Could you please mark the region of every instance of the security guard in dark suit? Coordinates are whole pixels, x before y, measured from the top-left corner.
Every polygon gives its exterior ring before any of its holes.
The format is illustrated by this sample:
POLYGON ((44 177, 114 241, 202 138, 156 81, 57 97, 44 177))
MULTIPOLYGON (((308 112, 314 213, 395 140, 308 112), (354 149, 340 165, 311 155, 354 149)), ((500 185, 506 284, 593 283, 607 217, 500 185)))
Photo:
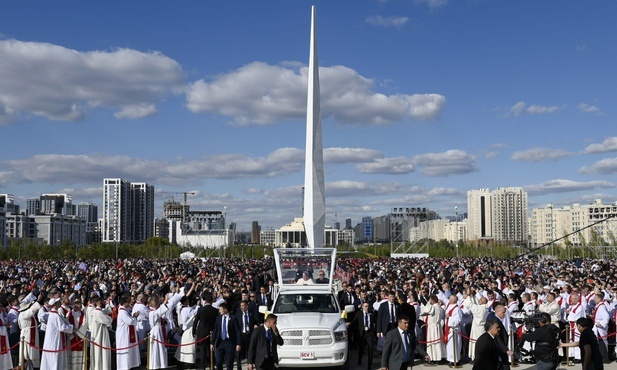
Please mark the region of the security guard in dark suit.
POLYGON ((373 314, 371 312, 371 307, 368 302, 364 302, 361 307, 361 309, 350 323, 350 327, 356 332, 358 355, 358 365, 362 365, 362 360, 365 350, 367 351, 368 357, 367 369, 371 369, 373 358, 373 344, 375 336, 375 322, 373 314))

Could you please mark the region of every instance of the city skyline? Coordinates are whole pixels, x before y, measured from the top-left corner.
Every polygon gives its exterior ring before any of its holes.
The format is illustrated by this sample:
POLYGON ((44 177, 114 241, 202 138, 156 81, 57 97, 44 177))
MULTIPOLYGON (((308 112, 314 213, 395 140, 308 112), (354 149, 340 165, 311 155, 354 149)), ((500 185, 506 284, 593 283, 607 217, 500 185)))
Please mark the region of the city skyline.
POLYGON ((76 201, 102 205, 102 179, 116 177, 153 184, 156 190, 156 217, 162 216, 162 203, 175 193, 196 192, 188 198, 192 210, 226 210, 229 222, 237 222, 239 231, 249 231, 255 219, 264 227, 280 227, 301 216, 310 6, 317 6, 322 106, 327 225, 352 217, 355 226, 363 216, 384 216, 394 207, 427 207, 444 217, 466 212, 467 190, 519 186, 529 193, 529 210, 551 202, 557 207, 576 203, 587 204, 600 197, 606 204, 616 202, 617 136, 611 128, 615 115, 613 104, 616 50, 611 41, 617 34, 612 18, 617 4, 603 2, 592 7, 573 1, 533 4, 412 0, 405 2, 375 1, 353 2, 281 2, 229 4, 154 4, 138 1, 115 7, 105 4, 73 4, 69 9, 52 4, 7 3, 0 17, 0 136, 5 137, 0 165, 0 193, 14 194, 19 205, 44 193, 71 194, 76 201))

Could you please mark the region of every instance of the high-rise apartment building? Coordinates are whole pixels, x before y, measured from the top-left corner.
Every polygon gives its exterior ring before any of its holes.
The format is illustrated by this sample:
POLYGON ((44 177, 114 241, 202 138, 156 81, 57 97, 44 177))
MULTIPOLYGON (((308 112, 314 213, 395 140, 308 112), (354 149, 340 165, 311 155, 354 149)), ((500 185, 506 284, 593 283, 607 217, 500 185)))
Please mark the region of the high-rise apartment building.
POLYGON ((34 198, 32 199, 27 199, 26 204, 26 215, 30 216, 31 215, 36 215, 40 213, 41 209, 41 202, 39 198, 34 198))
POLYGON ((154 186, 144 183, 131 183, 123 179, 117 178, 104 178, 103 202, 102 242, 131 242, 138 243, 143 242, 154 235, 154 186))
POLYGON ((154 186, 143 182, 131 183, 132 207, 132 236, 133 242, 141 243, 154 236, 154 186))
POLYGON ((499 241, 507 241, 517 243, 528 243, 527 220, 528 200, 526 191, 519 187, 506 187, 499 188, 491 192, 493 235, 493 239, 499 241))
POLYGON ((85 229, 86 237, 85 235, 86 244, 88 244, 96 242, 100 242, 98 235, 98 206, 94 204, 86 202, 78 203, 77 210, 77 215, 85 220, 86 224, 85 229))
POLYGON ((617 241, 617 203, 611 204, 603 204, 601 199, 595 199, 593 203, 584 205, 578 203, 560 208, 554 207, 550 204, 531 210, 530 227, 530 245, 536 247, 547 245, 564 246, 568 244, 576 246, 586 245, 593 246, 608 244, 614 246, 617 241))
POLYGON ((251 243, 254 244, 259 245, 260 243, 261 226, 259 225, 258 221, 254 221, 252 222, 251 239, 251 243))
POLYGON ((467 197, 468 219, 467 223, 468 231, 467 235, 470 241, 492 237, 492 214, 491 195, 489 189, 485 188, 486 189, 472 190, 467 192, 467 197))

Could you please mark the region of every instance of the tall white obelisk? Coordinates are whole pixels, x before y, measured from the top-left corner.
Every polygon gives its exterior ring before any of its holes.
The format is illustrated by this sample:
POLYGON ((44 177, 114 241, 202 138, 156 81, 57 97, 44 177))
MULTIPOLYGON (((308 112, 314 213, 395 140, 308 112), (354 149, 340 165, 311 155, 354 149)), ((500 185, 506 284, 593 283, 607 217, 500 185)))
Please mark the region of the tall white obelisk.
POLYGON ((315 5, 312 10, 308 80, 307 114, 306 133, 305 174, 304 211, 303 218, 307 239, 308 248, 321 248, 324 244, 325 212, 325 195, 321 117, 319 80, 315 22, 316 12, 315 5))

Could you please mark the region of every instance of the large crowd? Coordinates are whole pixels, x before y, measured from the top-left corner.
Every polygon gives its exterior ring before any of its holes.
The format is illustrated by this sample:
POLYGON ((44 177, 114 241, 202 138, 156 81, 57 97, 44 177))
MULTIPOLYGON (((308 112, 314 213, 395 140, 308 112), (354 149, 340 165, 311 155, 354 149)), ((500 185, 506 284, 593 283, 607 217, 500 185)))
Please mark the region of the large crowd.
MULTIPOLYGON (((180 368, 204 368, 210 365, 210 346, 216 339, 210 337, 217 314, 237 317, 250 313, 251 323, 241 330, 252 331, 265 321, 258 311, 259 304, 271 305, 276 275, 272 258, 255 260, 231 259, 117 260, 95 261, 0 261, 0 370, 12 369, 22 359, 41 369, 73 368, 82 369, 86 360, 90 369, 129 369, 148 364, 149 369, 168 368, 168 356, 173 356, 180 368)), ((339 296, 341 305, 353 304, 357 313, 367 308, 375 325, 375 344, 393 325, 388 315, 406 314, 415 326, 418 345, 425 349, 427 361, 442 363, 474 361, 476 340, 483 334, 485 321, 494 317, 503 324, 505 345, 512 351, 522 348, 532 350, 529 343, 519 343, 521 336, 530 331, 539 312, 546 312, 562 330, 562 341, 577 341, 579 333, 575 323, 581 317, 592 318, 604 362, 612 361, 615 330, 615 309, 617 301, 617 274, 614 261, 578 259, 568 260, 539 259, 531 257, 515 259, 481 258, 414 259, 408 258, 345 258, 337 260, 335 275, 344 284, 339 296)), ((247 356, 245 344, 240 337, 229 370, 238 367, 247 356)), ((563 349, 562 356, 576 362, 582 358, 578 347, 563 349)), ((350 348, 357 347, 359 335, 350 324, 350 348)), ((525 357, 508 353, 506 361, 522 361, 525 357)), ((222 361, 216 354, 217 368, 222 369, 222 361)), ((223 354, 229 367, 230 355, 223 354)))

